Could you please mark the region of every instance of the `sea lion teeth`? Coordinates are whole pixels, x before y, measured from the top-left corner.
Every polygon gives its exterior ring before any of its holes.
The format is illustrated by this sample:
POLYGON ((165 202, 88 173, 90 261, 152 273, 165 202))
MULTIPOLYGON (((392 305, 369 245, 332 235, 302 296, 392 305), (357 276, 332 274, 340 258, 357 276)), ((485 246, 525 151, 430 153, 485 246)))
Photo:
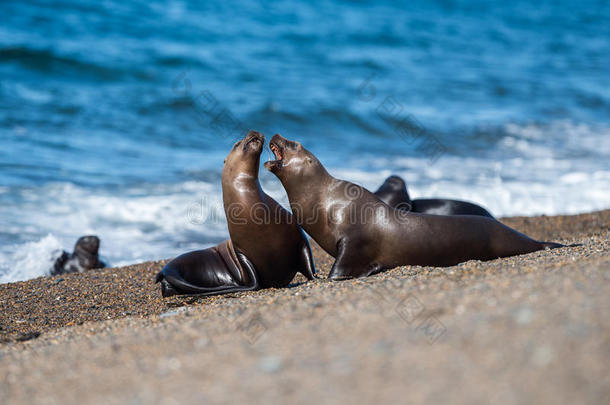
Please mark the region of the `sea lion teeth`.
POLYGON ((279 148, 279 147, 274 144, 270 144, 270 148, 276 159, 277 160, 282 160, 282 154, 279 148))

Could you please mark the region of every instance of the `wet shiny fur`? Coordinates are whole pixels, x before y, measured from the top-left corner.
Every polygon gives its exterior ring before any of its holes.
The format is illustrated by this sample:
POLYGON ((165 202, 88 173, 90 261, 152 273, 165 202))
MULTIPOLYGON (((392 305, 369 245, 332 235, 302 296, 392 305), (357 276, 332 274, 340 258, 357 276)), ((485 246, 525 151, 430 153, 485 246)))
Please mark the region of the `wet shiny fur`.
POLYGON ((178 257, 167 264, 157 276, 156 281, 161 283, 163 295, 186 294, 209 295, 271 287, 285 287, 299 271, 309 279, 314 279, 315 268, 309 244, 302 230, 296 223, 291 214, 263 191, 258 180, 260 158, 265 138, 258 132, 250 131, 245 138, 235 144, 225 159, 222 175, 223 202, 231 239, 211 248, 187 253, 178 257))
POLYGON ((300 144, 275 135, 270 144, 277 160, 265 162, 265 167, 279 178, 287 193, 293 213, 297 221, 320 246, 336 259, 328 278, 337 279, 367 276, 391 268, 402 265, 449 266, 472 259, 485 260, 521 254, 563 245, 550 242, 539 242, 488 217, 468 215, 456 216, 429 215, 410 212, 390 207, 369 191, 355 184, 332 177, 315 156, 300 144))

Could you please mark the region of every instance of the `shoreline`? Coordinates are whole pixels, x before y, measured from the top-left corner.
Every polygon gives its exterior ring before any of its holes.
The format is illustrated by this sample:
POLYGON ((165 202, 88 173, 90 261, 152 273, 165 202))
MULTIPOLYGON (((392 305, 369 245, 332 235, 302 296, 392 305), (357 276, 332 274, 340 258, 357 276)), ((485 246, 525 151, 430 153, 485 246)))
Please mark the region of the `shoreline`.
MULTIPOLYGON (((610 303, 610 210, 574 215, 500 218, 502 222, 534 238, 584 246, 562 248, 484 262, 471 261, 447 268, 404 266, 362 279, 333 282, 323 279, 308 282, 299 274, 289 287, 200 298, 184 297, 162 298, 159 285, 153 284, 154 275, 168 260, 48 277, 0 285, 0 380, 5 381, 5 398, 9 403, 46 398, 72 403, 80 401, 118 403, 135 398, 146 399, 170 398, 216 402, 228 397, 244 400, 254 397, 297 398, 298 403, 314 399, 329 402, 348 400, 396 400, 408 393, 414 402, 453 399, 454 404, 493 400, 499 403, 542 401, 601 403, 610 398, 610 366, 606 363, 610 347, 610 322, 606 316, 610 303), (67 384, 75 378, 84 383, 61 390, 52 389, 54 384, 67 384), (237 375, 250 377, 236 389, 230 385, 237 375)), ((333 259, 311 242, 319 277, 326 277, 333 259)))
MULTIPOLYGON (((193 298, 181 297, 161 298, 159 285, 154 284, 154 276, 169 260, 147 261, 126 266, 92 270, 88 272, 39 277, 29 280, 0 284, 0 331, 0 342, 4 343, 25 338, 32 334, 40 333, 60 327, 76 325, 91 321, 101 321, 129 316, 143 316, 159 314, 170 305, 179 305, 193 300, 193 298), (43 301, 44 310, 40 313, 30 306, 37 299, 43 301), (39 325, 40 327, 7 327, 11 324, 16 325, 39 325), (23 315, 18 319, 11 319, 11 311, 23 315), (58 313, 52 314, 51 308, 56 308, 58 313), (111 300, 111 306, 105 300, 111 300), (13 305, 12 310, 6 304, 13 305), (144 308, 136 307, 144 304, 144 308)), ((500 218, 501 222, 535 239, 560 242, 565 244, 582 243, 582 238, 594 235, 605 227, 610 228, 610 209, 583 214, 550 216, 523 216, 500 218)), ((326 277, 334 260, 310 239, 318 276, 326 277)), ((405 268, 422 269, 449 269, 465 266, 464 264, 443 268, 415 266, 403 266, 389 271, 405 268)), ((298 273, 290 286, 307 281, 298 273)), ((219 299, 221 295, 194 299, 203 302, 219 299)), ((511 260, 515 257, 484 262, 491 265, 498 261, 511 260)), ((229 294, 231 296, 256 294, 256 292, 229 294)), ((536 252, 522 257, 542 253, 536 252)))

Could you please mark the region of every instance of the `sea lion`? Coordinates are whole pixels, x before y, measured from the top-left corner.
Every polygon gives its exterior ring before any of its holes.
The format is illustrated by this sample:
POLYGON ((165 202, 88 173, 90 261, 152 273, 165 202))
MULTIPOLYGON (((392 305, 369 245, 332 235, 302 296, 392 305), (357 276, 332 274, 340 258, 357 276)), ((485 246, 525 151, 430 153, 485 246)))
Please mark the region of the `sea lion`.
POLYGON ((264 137, 258 132, 250 131, 243 140, 237 142, 226 157, 222 173, 222 192, 230 239, 212 248, 186 253, 169 262, 156 277, 156 282, 161 282, 163 297, 178 294, 212 295, 230 292, 254 290, 269 287, 285 287, 299 271, 308 279, 314 279, 315 268, 307 238, 290 213, 262 190, 258 178, 260 158, 264 144, 264 137))
POLYGON ((82 272, 87 270, 106 267, 106 264, 99 259, 98 252, 100 244, 99 238, 95 235, 81 236, 75 244, 73 253, 71 254, 63 250, 61 256, 57 258, 50 272, 51 275, 55 275, 67 273, 82 272))
POLYGON ((269 143, 276 160, 265 162, 265 167, 279 178, 287 193, 292 211, 297 221, 314 240, 327 252, 336 258, 329 275, 333 280, 366 276, 401 265, 448 266, 473 259, 486 260, 531 252, 547 248, 564 246, 560 244, 536 241, 488 217, 464 215, 460 216, 445 216, 414 213, 390 207, 369 191, 355 184, 332 177, 314 155, 297 142, 290 141, 276 134, 269 143))
POLYGON ((181 255, 166 264, 156 277, 155 282, 161 282, 161 288, 162 296, 167 297, 174 295, 211 295, 260 289, 260 283, 252 262, 234 247, 229 239, 216 246, 206 249, 189 252, 181 255))
POLYGON ((405 181, 400 176, 392 175, 386 179, 374 194, 384 202, 394 208, 398 208, 413 212, 440 215, 476 215, 494 218, 492 214, 482 207, 476 204, 464 201, 447 199, 417 199, 411 200, 407 190, 405 181))

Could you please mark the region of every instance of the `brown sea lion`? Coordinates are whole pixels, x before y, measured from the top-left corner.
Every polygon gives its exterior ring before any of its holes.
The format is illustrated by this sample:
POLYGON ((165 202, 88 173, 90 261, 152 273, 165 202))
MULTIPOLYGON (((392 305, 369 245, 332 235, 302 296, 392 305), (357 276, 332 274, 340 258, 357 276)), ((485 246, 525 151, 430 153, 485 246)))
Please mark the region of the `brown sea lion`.
POLYGON ((366 276, 402 265, 447 266, 474 259, 486 260, 532 252, 543 249, 564 246, 556 243, 536 241, 488 217, 467 215, 459 216, 447 216, 420 214, 392 208, 380 200, 371 192, 355 184, 332 177, 315 156, 300 144, 275 135, 270 142, 270 147, 277 160, 265 162, 265 167, 279 178, 287 193, 292 211, 297 221, 320 246, 336 259, 329 274, 330 279, 341 279, 366 276))
POLYGON ((98 237, 94 235, 87 235, 79 238, 76 243, 72 255, 64 250, 61 255, 54 263, 53 267, 50 271, 50 275, 55 275, 68 273, 83 272, 87 270, 106 267, 105 263, 99 259, 98 250, 99 252, 100 241, 98 237))
POLYGON ((473 203, 464 201, 447 199, 416 199, 412 200, 407 192, 406 183, 402 178, 396 175, 392 175, 386 179, 374 194, 384 202, 394 208, 398 208, 413 212, 420 213, 440 215, 476 215, 494 218, 485 208, 473 203))
POLYGON ((222 173, 222 192, 230 239, 212 248, 186 253, 169 262, 157 276, 156 282, 161 282, 163 296, 179 294, 208 295, 286 286, 299 271, 309 279, 314 279, 315 269, 309 244, 302 230, 296 223, 291 214, 263 191, 258 180, 260 158, 265 138, 258 132, 250 131, 245 138, 234 145, 225 160, 222 173))

